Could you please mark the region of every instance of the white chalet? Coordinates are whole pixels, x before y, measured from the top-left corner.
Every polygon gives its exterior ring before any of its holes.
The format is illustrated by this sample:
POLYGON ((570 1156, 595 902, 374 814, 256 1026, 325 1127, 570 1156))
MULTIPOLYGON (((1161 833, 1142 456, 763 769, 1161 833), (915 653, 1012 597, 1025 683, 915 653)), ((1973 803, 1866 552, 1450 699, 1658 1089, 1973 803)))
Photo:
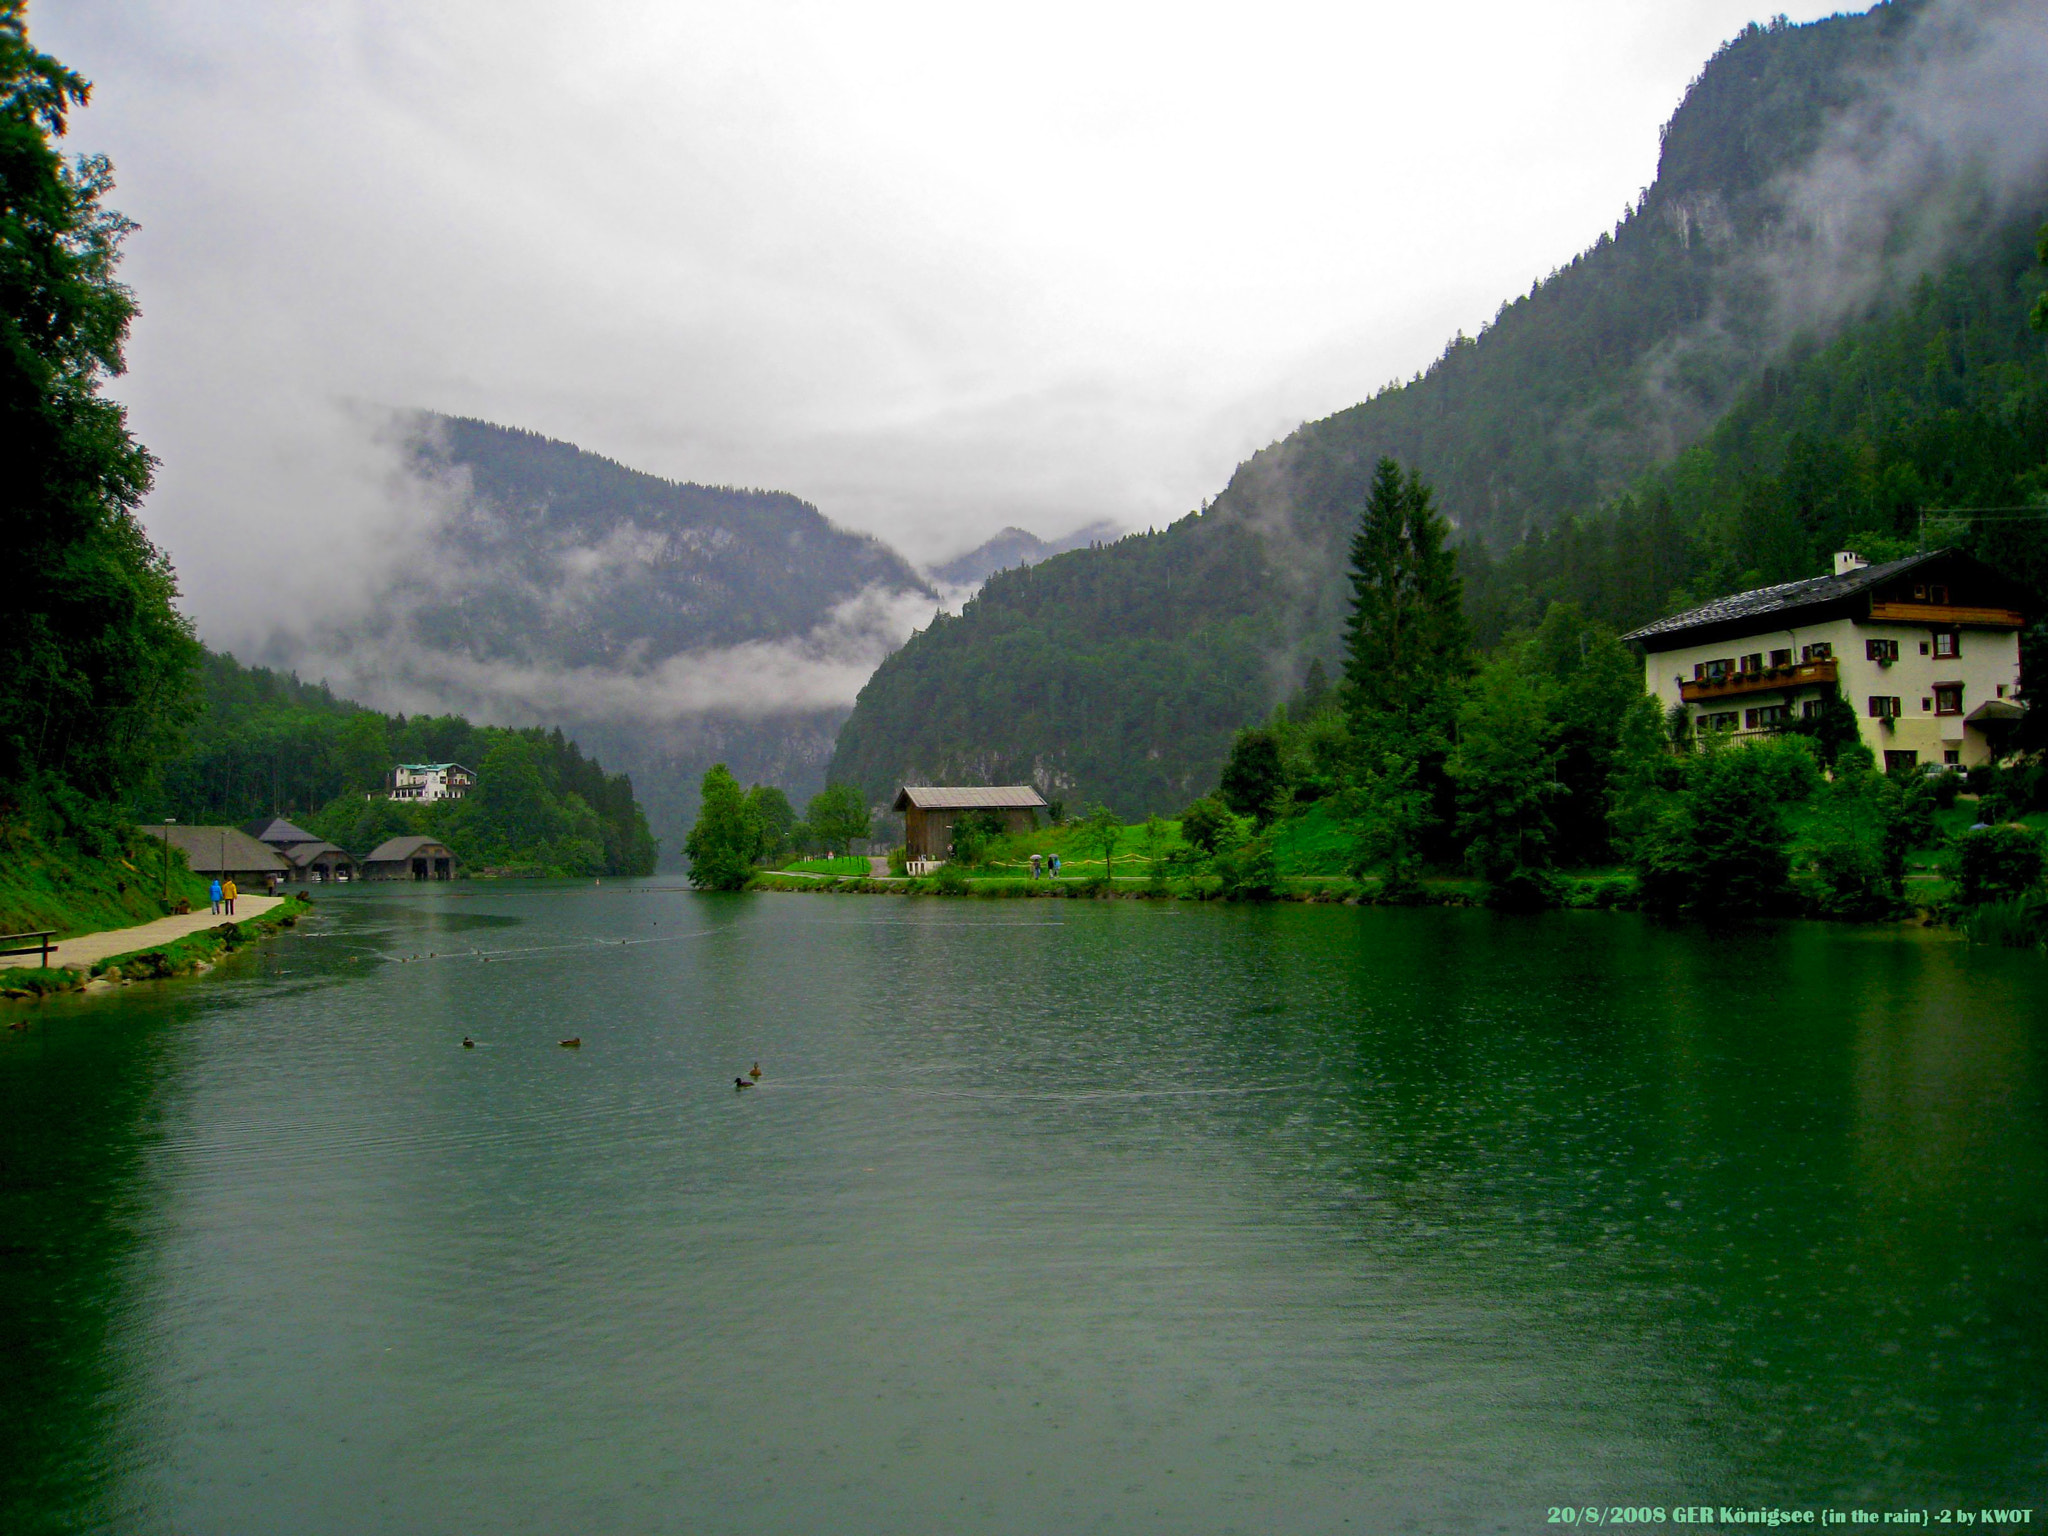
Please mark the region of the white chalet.
POLYGON ((1838 688, 1858 717, 1862 738, 1886 769, 1919 765, 1976 766, 1998 756, 2000 735, 2020 719, 2018 632, 2024 623, 2018 588, 1995 569, 1960 551, 1940 550, 1872 566, 1848 551, 1836 555, 1833 574, 1736 594, 1642 627, 1623 638, 1645 649, 1645 687, 1670 709, 1684 706, 1694 731, 1743 734, 1770 731, 1818 714, 1826 694, 1838 688))
POLYGON ((457 763, 435 763, 431 764, 399 764, 391 772, 387 797, 392 800, 419 803, 461 799, 476 781, 473 771, 457 763))

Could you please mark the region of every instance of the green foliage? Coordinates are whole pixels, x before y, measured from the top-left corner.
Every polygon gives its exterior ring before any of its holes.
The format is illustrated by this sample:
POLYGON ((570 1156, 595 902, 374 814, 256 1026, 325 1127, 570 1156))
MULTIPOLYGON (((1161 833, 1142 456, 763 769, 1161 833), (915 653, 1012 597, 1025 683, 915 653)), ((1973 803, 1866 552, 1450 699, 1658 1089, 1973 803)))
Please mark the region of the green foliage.
POLYGON ((1811 748, 1790 738, 1737 747, 1715 745, 1685 760, 1683 784, 1635 844, 1633 858, 1644 903, 1655 911, 1716 918, 1761 916, 1785 909, 1790 893, 1790 838, 1784 808, 1810 795, 1818 779, 1811 748))
POLYGON ((1235 826, 1235 818, 1227 806, 1214 797, 1203 797, 1187 807, 1180 815, 1181 836, 1186 843, 1208 855, 1214 855, 1235 826))
POLYGON ((1214 871, 1220 878, 1224 894, 1238 900, 1270 900, 1280 892, 1281 882, 1272 836, 1262 835, 1252 838, 1218 855, 1214 862, 1214 871))
POLYGON ((181 852, 141 833, 112 806, 59 790, 20 798, 0 819, 0 932, 55 930, 60 937, 147 922, 168 914, 180 898, 192 905, 206 901, 206 883, 191 875, 181 852))
POLYGON ((981 864, 994 844, 1005 835, 1003 819, 993 811, 980 809, 967 811, 953 823, 951 831, 951 857, 967 866, 981 864))
POLYGON ((852 783, 835 782, 812 798, 806 809, 805 820, 812 836, 829 851, 845 853, 853 841, 869 838, 871 830, 870 813, 858 787, 852 783))
POLYGON ((1351 610, 1343 638, 1345 707, 1356 733, 1368 722, 1391 721, 1417 741, 1444 739, 1457 704, 1457 686, 1470 670, 1456 559, 1445 546, 1449 527, 1435 508, 1432 490, 1411 470, 1406 476, 1391 458, 1382 457, 1377 464, 1350 552, 1351 610))
POLYGON ((714 765, 702 778, 700 814, 686 838, 685 851, 690 861, 688 877, 693 887, 730 892, 743 888, 752 874, 754 853, 760 842, 760 829, 730 771, 722 763, 714 765))
POLYGON ((1972 942, 2011 948, 2040 948, 2048 944, 2048 900, 2037 893, 2011 900, 1986 902, 1970 908, 1964 921, 1964 928, 1972 942))
POLYGON ((1382 893, 1390 900, 1402 899, 1417 889, 1425 838, 1436 819, 1432 796, 1423 783, 1421 760, 1394 738, 1374 732, 1362 742, 1356 782, 1341 802, 1354 827, 1353 874, 1361 877, 1373 869, 1382 870, 1382 893))
POLYGON ((1957 843, 1957 900, 1965 906, 2014 900, 2039 890, 2044 864, 2042 838, 2031 829, 2015 822, 1995 825, 1973 827, 1962 834, 1957 843))
POLYGON ((1894 914, 1903 901, 1907 849, 1918 841, 1931 840, 1931 825, 1922 837, 1908 804, 1912 786, 1898 784, 1867 770, 1848 770, 1815 795, 1815 817, 1804 842, 1812 867, 1811 905, 1820 915, 1873 921, 1894 914))
POLYGON ((1097 804, 1088 810, 1079 828, 1080 836, 1085 844, 1100 851, 1103 855, 1106 876, 1114 876, 1113 860, 1124 829, 1122 822, 1107 805, 1097 804))
POLYGON ((1218 796, 1233 813, 1252 818, 1260 828, 1268 824, 1286 802, 1289 790, 1277 732, 1267 728, 1248 728, 1237 733, 1220 776, 1218 796))
POLYGON ((628 776, 608 774, 558 730, 481 728, 458 716, 387 716, 334 696, 328 688, 266 669, 243 667, 231 656, 205 653, 199 666, 203 708, 186 733, 183 746, 132 799, 137 819, 238 823, 281 812, 360 857, 391 836, 424 835, 444 841, 463 865, 571 875, 651 874, 658 851, 628 776), (384 791, 395 762, 462 762, 480 775, 476 790, 465 799, 425 805, 390 801, 384 791))
POLYGON ((1141 849, 1149 877, 1156 882, 1165 879, 1168 853, 1173 841, 1173 827, 1157 815, 1147 818, 1141 830, 1141 849))
POLYGON ((747 792, 746 803, 759 831, 758 843, 753 855, 755 863, 776 864, 795 848, 798 822, 796 813, 785 792, 776 786, 753 785, 747 792))
POLYGON ((114 273, 129 221, 102 204, 113 178, 104 157, 65 160, 56 147, 71 109, 87 101, 84 78, 29 45, 22 0, 0 0, 0 444, 5 444, 6 504, 0 523, 0 565, 9 575, 0 594, 0 799, 34 795, 37 784, 60 784, 96 799, 117 797, 144 779, 190 714, 189 676, 199 648, 173 604, 176 588, 170 564, 146 537, 134 513, 150 486, 152 460, 129 435, 124 409, 103 395, 106 382, 123 371, 123 347, 137 307, 114 273))
POLYGON ((1553 864, 1550 807, 1565 793, 1555 774, 1561 753, 1540 686, 1524 671, 1523 657, 1509 652, 1485 667, 1459 716, 1459 742, 1447 765, 1457 789, 1458 831, 1466 846, 1467 863, 1491 887, 1515 893, 1513 904, 1526 904, 1536 876, 1553 864))

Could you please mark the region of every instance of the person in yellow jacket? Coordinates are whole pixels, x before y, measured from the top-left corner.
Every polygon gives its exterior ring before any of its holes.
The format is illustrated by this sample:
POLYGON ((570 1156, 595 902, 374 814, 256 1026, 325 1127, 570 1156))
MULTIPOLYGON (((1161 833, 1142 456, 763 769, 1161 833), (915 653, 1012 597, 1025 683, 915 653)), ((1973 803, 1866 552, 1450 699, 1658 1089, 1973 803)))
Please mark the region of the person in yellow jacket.
POLYGON ((233 917, 235 909, 235 901, 238 893, 235 881, 230 876, 223 885, 223 894, 227 915, 233 917))

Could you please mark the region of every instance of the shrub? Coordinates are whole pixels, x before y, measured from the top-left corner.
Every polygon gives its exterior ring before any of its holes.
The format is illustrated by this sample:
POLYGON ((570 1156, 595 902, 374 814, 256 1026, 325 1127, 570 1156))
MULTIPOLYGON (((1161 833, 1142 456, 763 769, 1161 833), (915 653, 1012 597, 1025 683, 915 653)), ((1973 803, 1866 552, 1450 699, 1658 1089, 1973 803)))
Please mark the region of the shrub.
POLYGON ((1963 923, 1971 942, 2012 948, 2033 948, 2048 943, 2048 904, 2038 894, 2010 901, 1985 903, 1972 910, 1963 923))
POLYGON ((1216 857, 1215 867, 1226 895, 1237 899, 1258 900, 1270 899, 1279 892, 1281 885, 1271 838, 1260 837, 1216 857))
POLYGON ((907 847, 899 845, 891 849, 887 856, 889 873, 894 876, 906 877, 908 860, 907 847))
POLYGON ((1220 842, 1235 829, 1236 819, 1228 808, 1216 797, 1202 797, 1181 813, 1182 836, 1185 842, 1209 855, 1216 854, 1220 842))
POLYGON ((1783 807, 1807 797, 1818 778, 1810 745, 1796 737, 1734 748, 1711 746, 1686 762, 1684 790, 1660 810, 1633 849, 1644 904, 1655 910, 1714 917, 1759 915, 1782 909, 1789 894, 1789 839, 1783 807))
POLYGON ((2041 883, 2044 862, 2041 839, 2028 828, 2017 824, 1972 827, 1958 838, 1957 885, 1959 902, 1969 906, 2013 900, 2033 892, 2041 883))

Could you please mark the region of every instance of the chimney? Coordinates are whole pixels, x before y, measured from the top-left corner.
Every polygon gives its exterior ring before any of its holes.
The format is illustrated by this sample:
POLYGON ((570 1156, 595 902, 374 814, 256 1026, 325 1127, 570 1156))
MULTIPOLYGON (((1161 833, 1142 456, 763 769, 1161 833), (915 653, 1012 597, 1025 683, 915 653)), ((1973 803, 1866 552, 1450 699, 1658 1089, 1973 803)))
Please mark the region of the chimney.
POLYGON ((1859 555, 1851 551, 1841 551, 1834 554, 1834 575, 1841 576, 1865 567, 1870 563, 1859 555))

